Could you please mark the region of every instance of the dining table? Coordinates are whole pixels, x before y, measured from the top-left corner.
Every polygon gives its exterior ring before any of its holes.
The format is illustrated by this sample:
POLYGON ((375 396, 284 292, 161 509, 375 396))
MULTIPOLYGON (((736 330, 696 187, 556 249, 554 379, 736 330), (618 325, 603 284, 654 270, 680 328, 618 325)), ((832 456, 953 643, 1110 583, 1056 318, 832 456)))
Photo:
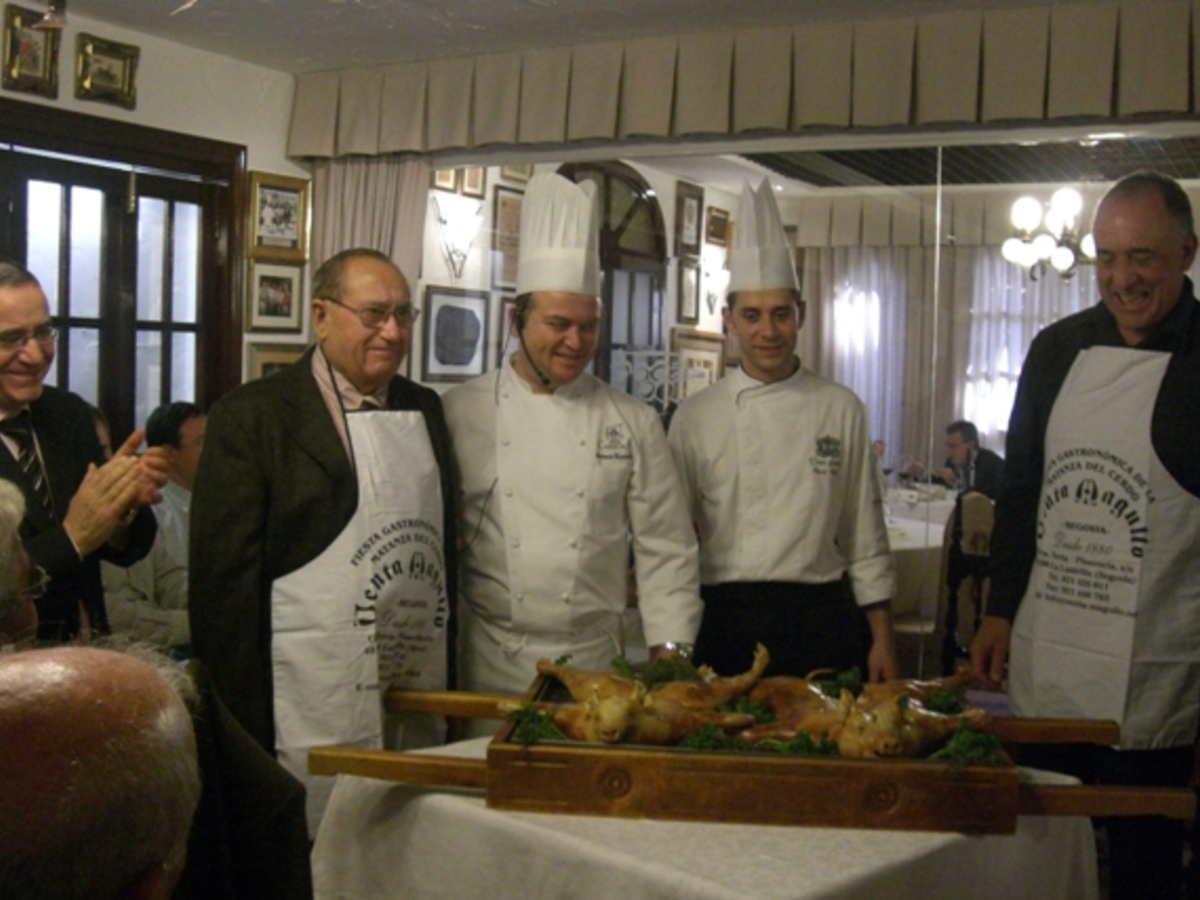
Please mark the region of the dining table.
MULTIPOLYGON (((316 900, 398 900, 402 898, 540 898, 702 900, 845 900, 886 897, 896 900, 960 900, 965 897, 1028 897, 1091 900, 1099 895, 1094 836, 1088 817, 1018 816, 1015 834, 991 835, 639 819, 511 811, 489 808, 483 791, 417 786, 340 774, 316 839, 312 857, 316 900)), ((437 747, 436 754, 483 759, 489 738, 437 747)), ((1065 776, 1022 769, 1022 777, 1041 782, 1072 782, 1065 776)))

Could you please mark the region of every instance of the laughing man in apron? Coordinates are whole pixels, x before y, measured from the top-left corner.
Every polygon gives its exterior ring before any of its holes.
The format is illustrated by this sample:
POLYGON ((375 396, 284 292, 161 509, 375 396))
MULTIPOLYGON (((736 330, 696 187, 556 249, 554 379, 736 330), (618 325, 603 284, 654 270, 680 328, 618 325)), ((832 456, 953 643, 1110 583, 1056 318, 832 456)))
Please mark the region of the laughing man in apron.
MULTIPOLYGON (((663 429, 653 409, 584 372, 595 351, 600 321, 597 224, 590 182, 578 186, 555 174, 532 178, 524 198, 514 335, 520 346, 509 365, 448 392, 444 402, 465 491, 461 515, 462 605, 460 679, 465 689, 520 693, 533 681, 537 658, 571 655, 574 666, 606 669, 622 649, 622 622, 631 545, 635 562, 645 634, 650 647, 693 642, 700 619, 696 543, 663 429)), ((497 723, 473 722, 472 732, 494 731, 497 723)))
POLYGON ((210 669, 220 695, 243 726, 307 786, 310 835, 314 833, 333 781, 307 774, 308 749, 335 743, 371 747, 417 746, 441 741, 441 723, 430 719, 385 717, 380 700, 387 687, 444 689, 453 670, 451 612, 455 589, 453 505, 457 492, 444 420, 437 394, 395 374, 407 351, 416 314, 405 277, 385 255, 369 250, 348 250, 329 259, 314 276, 313 323, 319 342, 299 362, 274 376, 246 384, 218 402, 211 411, 192 507, 190 613, 195 653, 210 669))
MULTIPOLYGON (((1176 183, 1155 173, 1137 173, 1118 182, 1102 200, 1094 220, 1100 304, 1046 328, 1033 342, 1023 368, 1009 431, 1006 476, 997 505, 993 544, 993 582, 987 617, 971 647, 976 674, 995 684, 1001 680, 1008 653, 1011 705, 1017 715, 1109 719, 1121 723, 1121 742, 1118 748, 1075 748, 1038 761, 1102 783, 1183 786, 1191 773, 1200 707, 1200 311, 1187 272, 1195 257, 1197 245, 1189 199, 1176 183)), ((1163 818, 1115 818, 1108 825, 1113 897, 1179 897, 1183 827, 1163 818)))

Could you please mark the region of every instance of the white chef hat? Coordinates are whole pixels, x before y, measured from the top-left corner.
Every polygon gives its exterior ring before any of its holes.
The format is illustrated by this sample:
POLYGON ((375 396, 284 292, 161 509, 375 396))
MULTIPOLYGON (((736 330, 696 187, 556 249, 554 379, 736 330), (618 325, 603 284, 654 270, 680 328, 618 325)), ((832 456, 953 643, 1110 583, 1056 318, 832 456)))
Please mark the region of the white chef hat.
POLYGON ((530 179, 524 196, 521 217, 517 286, 517 296, 534 291, 561 291, 599 296, 599 234, 598 205, 595 201, 595 183, 588 180, 579 185, 557 174, 539 174, 530 179))
POLYGON ((734 233, 734 244, 730 252, 730 277, 728 292, 782 288, 799 291, 792 251, 785 234, 772 188, 765 177, 757 191, 748 182, 744 183, 734 233))

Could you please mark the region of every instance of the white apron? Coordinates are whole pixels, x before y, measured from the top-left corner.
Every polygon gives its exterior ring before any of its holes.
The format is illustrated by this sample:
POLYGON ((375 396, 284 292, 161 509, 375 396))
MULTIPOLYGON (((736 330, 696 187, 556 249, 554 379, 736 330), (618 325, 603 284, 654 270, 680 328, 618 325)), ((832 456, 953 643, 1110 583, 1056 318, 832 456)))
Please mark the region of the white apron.
POLYGON ((427 745, 438 740, 432 720, 405 716, 403 735, 397 721, 384 722, 380 688, 443 689, 446 685, 448 607, 443 546, 443 501, 438 467, 423 415, 418 411, 373 411, 347 413, 347 428, 358 485, 360 504, 342 532, 321 555, 273 583, 271 606, 276 748, 279 761, 306 785, 309 834, 314 835, 335 779, 307 774, 307 752, 316 745, 343 744, 371 748, 427 745))
POLYGON ((1112 719, 1120 723, 1122 749, 1168 748, 1195 741, 1200 699, 1200 500, 1183 490, 1162 465, 1151 444, 1151 418, 1170 354, 1099 346, 1079 353, 1055 402, 1046 431, 1043 482, 1038 521, 1037 555, 1027 590, 1014 624, 1011 649, 1010 694, 1014 713, 1024 716, 1112 719))

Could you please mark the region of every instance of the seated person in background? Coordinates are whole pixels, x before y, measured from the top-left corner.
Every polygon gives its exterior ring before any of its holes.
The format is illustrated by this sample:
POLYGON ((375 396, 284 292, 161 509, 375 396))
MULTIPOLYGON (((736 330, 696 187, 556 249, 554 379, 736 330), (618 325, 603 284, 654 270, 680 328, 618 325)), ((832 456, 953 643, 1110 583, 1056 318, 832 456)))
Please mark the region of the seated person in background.
MULTIPOLYGON (((168 481, 162 490, 163 500, 153 509, 158 527, 155 543, 146 557, 126 569, 103 563, 102 577, 110 626, 115 633, 122 633, 172 651, 178 658, 190 657, 190 632, 187 613, 189 516, 193 484, 204 440, 207 416, 195 403, 178 401, 157 407, 146 422, 146 445, 160 448, 166 456, 168 481)), ((106 428, 98 414, 97 431, 103 445, 108 445, 106 428)))
POLYGON ((14 653, 0 659, 0 794, 0 897, 27 900, 92 900, 96 898, 134 897, 146 900, 171 897, 184 865, 189 828, 201 792, 191 719, 178 691, 187 684, 183 672, 168 664, 160 670, 133 656, 94 648, 74 646, 14 653))
POLYGON ((37 612, 33 603, 34 595, 45 589, 45 578, 39 576, 31 586, 32 566, 20 540, 19 530, 25 511, 24 497, 19 489, 10 482, 0 479, 0 646, 36 636, 37 612))
MULTIPOLYGON (((959 492, 976 491, 994 500, 998 494, 1004 470, 1004 459, 992 451, 980 447, 978 429, 970 421, 960 420, 947 425, 945 445, 947 457, 943 467, 933 470, 932 478, 959 492)), ((917 461, 909 466, 908 474, 919 478, 924 472, 924 466, 917 461)))

